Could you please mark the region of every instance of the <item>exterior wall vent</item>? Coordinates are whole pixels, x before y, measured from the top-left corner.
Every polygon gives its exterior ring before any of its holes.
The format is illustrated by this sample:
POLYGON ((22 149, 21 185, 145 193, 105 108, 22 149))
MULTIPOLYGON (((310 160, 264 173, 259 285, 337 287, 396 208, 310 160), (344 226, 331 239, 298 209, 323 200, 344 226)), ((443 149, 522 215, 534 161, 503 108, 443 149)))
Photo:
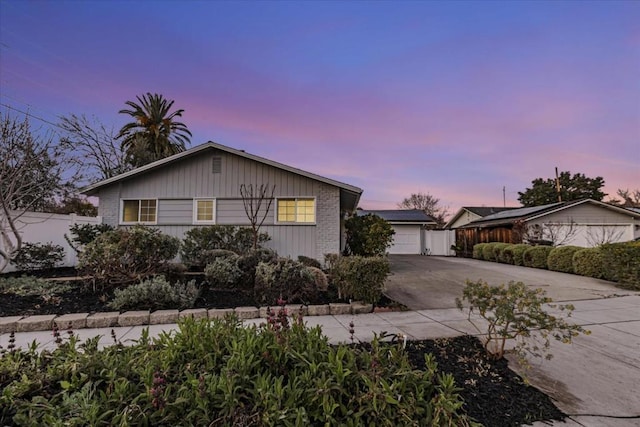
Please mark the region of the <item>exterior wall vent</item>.
POLYGON ((212 173, 215 174, 219 174, 221 173, 222 163, 222 157, 220 156, 213 156, 212 159, 212 173))

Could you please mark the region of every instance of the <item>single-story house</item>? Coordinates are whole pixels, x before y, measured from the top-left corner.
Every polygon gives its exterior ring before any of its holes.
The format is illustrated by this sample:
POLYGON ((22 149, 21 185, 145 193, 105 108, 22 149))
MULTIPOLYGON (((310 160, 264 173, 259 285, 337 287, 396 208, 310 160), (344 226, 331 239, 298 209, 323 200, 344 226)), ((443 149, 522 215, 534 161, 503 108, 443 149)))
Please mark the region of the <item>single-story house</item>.
POLYGON ((393 239, 393 243, 388 252, 391 254, 423 254, 425 251, 425 239, 423 230, 437 226, 437 222, 423 211, 418 209, 402 210, 362 210, 358 209, 357 214, 361 216, 372 214, 376 215, 389 222, 395 232, 393 239))
POLYGON ((456 214, 448 221, 444 228, 447 229, 455 229, 474 221, 493 214, 507 210, 516 209, 515 207, 489 207, 483 206, 479 207, 465 206, 460 208, 456 214))
MULTIPOLYGON (((284 256, 296 257, 300 255, 321 259, 328 253, 339 253, 344 249, 343 222, 346 213, 351 213, 356 209, 363 190, 359 188, 213 142, 208 142, 185 151, 91 185, 83 189, 82 193, 99 198, 98 210, 103 222, 114 226, 147 225, 155 227, 167 234, 180 238, 191 228, 215 224, 241 226, 250 225, 241 193, 241 185, 252 185, 255 190, 262 185, 274 188, 271 205, 261 231, 268 233, 271 239, 266 245, 284 256)), ((264 202, 261 209, 267 208, 264 202)))
POLYGON ((561 202, 538 206, 513 209, 495 213, 473 221, 456 229, 456 241, 458 246, 469 249, 476 243, 493 242, 519 243, 523 241, 548 241, 555 245, 574 245, 584 247, 592 247, 600 244, 629 241, 640 236, 640 213, 621 207, 590 199, 582 199, 577 201, 561 202))

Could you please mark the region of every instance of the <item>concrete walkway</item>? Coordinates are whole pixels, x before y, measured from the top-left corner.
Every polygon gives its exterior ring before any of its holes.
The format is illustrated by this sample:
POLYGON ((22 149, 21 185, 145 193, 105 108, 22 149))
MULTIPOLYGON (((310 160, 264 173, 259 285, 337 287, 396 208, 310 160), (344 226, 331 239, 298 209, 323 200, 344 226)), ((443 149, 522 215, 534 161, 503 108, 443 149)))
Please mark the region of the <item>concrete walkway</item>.
MULTIPOLYGON (((572 345, 553 344, 554 358, 550 361, 532 361, 533 367, 527 374, 532 384, 549 394, 563 411, 572 415, 573 420, 566 424, 558 423, 554 425, 628 427, 640 425, 640 329, 640 295, 573 301, 576 308, 572 320, 593 331, 591 335, 578 337, 572 345), (611 418, 637 416, 637 419, 611 418)), ((358 315, 339 315, 306 317, 305 322, 310 326, 320 325, 332 343, 350 342, 349 323, 354 322, 354 340, 370 340, 374 332, 403 333, 410 339, 424 339, 455 336, 467 333, 478 335, 478 331, 466 320, 466 315, 456 309, 447 308, 404 312, 375 313, 358 315)), ((81 329, 74 331, 82 341, 101 334, 100 346, 113 344, 111 333, 112 329, 119 340, 125 343, 139 338, 143 329, 148 328, 151 336, 176 330, 176 324, 94 329, 81 329)), ((39 348, 54 349, 55 345, 51 332, 28 332, 16 334, 15 343, 18 347, 25 348, 34 340, 39 343, 39 348)), ((0 346, 7 348, 10 334, 2 334, 0 338, 0 346)), ((245 320, 245 324, 260 324, 264 319, 245 320)), ((549 424, 536 423, 540 426, 549 424)))

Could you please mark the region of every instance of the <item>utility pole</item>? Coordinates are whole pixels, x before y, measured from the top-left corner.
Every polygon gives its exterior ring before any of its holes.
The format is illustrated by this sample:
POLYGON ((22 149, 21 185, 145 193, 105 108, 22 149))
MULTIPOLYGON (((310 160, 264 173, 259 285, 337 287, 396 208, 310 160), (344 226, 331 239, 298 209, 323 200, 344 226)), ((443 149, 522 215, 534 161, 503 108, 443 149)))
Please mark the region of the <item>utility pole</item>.
POLYGON ((562 202, 561 191, 560 183, 559 180, 558 169, 559 168, 555 167, 556 181, 556 189, 558 198, 558 202, 562 202))
POLYGON ((502 193, 503 191, 503 207, 506 207, 506 186, 503 186, 502 193))

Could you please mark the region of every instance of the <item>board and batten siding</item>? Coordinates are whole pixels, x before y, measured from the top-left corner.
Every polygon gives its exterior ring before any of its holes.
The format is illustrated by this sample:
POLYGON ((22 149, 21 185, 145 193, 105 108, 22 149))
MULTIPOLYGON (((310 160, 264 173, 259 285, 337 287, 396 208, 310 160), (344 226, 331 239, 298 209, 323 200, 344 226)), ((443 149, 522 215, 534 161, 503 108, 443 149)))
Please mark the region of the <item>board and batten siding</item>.
POLYGON ((316 198, 316 223, 311 225, 275 224, 276 200, 272 205, 261 231, 267 232, 272 238, 268 245, 281 255, 295 257, 302 255, 320 259, 327 253, 339 253, 341 248, 340 211, 340 188, 262 163, 224 152, 207 152, 171 164, 159 169, 107 186, 99 191, 99 210, 104 222, 115 226, 119 225, 120 199, 158 199, 157 228, 166 233, 182 239, 187 230, 201 225, 193 225, 193 198, 216 198, 216 224, 245 226, 250 224, 243 207, 240 191, 241 184, 259 186, 263 184, 271 186, 275 185, 274 198, 293 197, 316 198), (221 158, 219 173, 214 173, 213 164, 215 155, 221 158))

